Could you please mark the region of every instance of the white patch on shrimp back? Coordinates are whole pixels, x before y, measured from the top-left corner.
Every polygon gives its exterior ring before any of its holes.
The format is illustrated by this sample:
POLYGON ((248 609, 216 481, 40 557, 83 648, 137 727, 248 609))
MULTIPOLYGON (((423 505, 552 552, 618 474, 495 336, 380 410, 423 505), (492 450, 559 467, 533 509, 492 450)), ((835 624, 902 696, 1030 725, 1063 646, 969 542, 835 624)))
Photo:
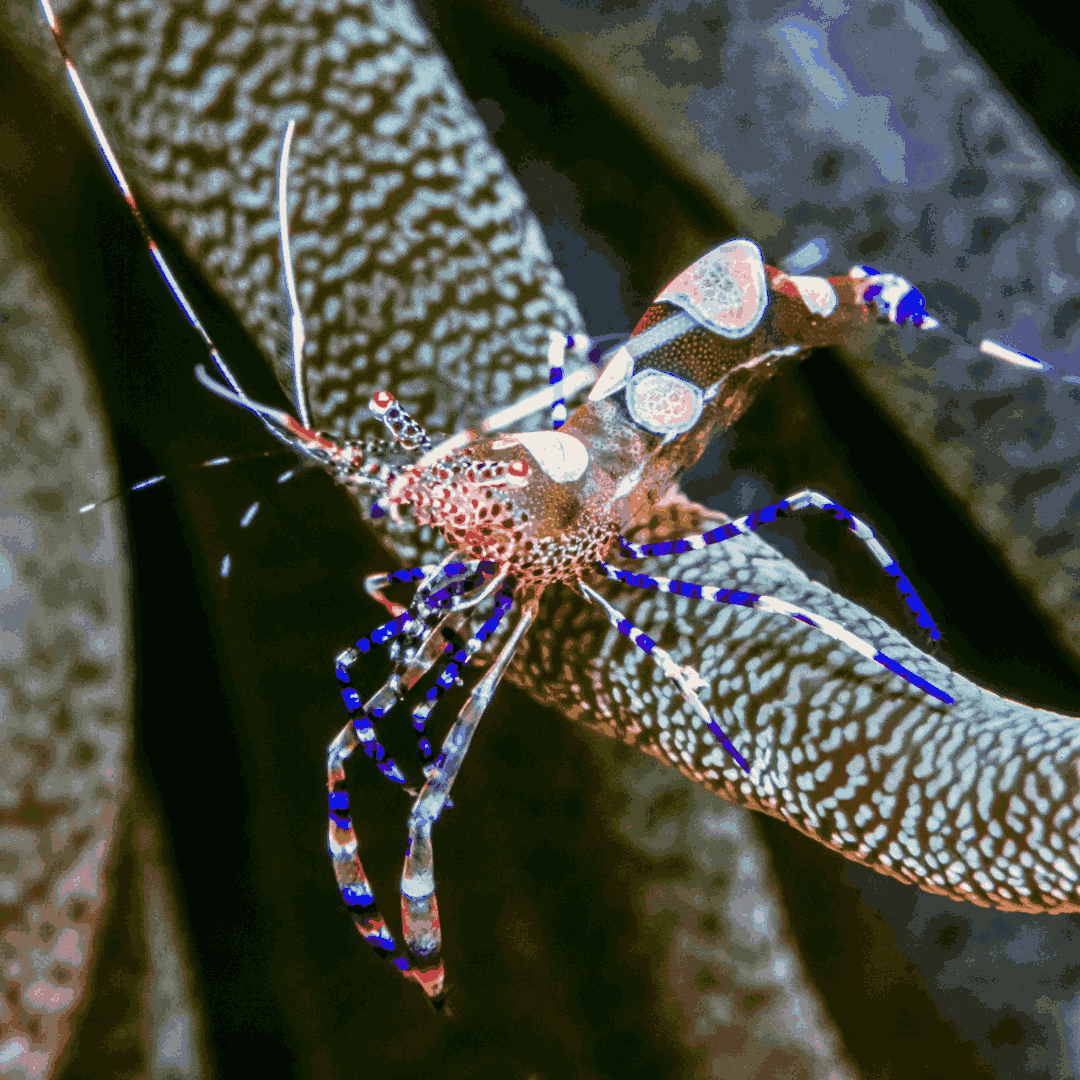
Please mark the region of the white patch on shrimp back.
POLYGON ((634 360, 624 345, 612 357, 607 364, 593 388, 589 396, 589 401, 598 401, 611 395, 627 382, 633 372, 634 360))
POLYGON ((830 282, 825 278, 809 276, 794 276, 789 279, 794 283, 806 307, 813 313, 828 317, 835 311, 838 303, 838 297, 830 282))
POLYGON ((562 432, 551 431, 547 432, 522 432, 509 437, 522 444, 535 459, 544 473, 557 483, 564 483, 577 480, 584 474, 589 464, 589 454, 583 443, 575 437, 562 432))
POLYGON ((763 257, 760 248, 751 240, 737 239, 718 246, 703 256, 669 283, 654 301, 674 304, 690 314, 696 321, 714 333, 730 339, 739 339, 750 335, 762 320, 768 303, 768 291, 763 257))

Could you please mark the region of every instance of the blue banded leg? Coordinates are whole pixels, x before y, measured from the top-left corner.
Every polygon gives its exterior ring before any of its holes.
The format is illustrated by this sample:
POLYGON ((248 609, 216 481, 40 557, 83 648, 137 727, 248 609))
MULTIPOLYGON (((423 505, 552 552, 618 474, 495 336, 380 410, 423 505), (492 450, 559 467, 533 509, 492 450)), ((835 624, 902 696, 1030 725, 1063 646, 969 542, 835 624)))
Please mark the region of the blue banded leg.
MULTIPOLYGON (((468 617, 467 612, 448 612, 436 623, 421 634, 399 666, 369 700, 366 706, 362 705, 359 695, 349 685, 341 692, 349 712, 361 710, 350 722, 354 744, 362 746, 381 773, 410 795, 416 796, 416 790, 406 786, 407 779, 379 741, 372 720, 384 717, 397 705, 402 694, 408 691, 447 652, 442 633, 447 627, 458 631, 468 617)), ((360 655, 359 650, 349 647, 336 658, 338 679, 348 682, 348 669, 360 655)), ((419 741, 419 749, 425 758, 430 757, 430 746, 423 736, 419 741)), ((404 619, 411 619, 411 612, 405 611, 404 619)), ((398 621, 392 620, 388 627, 398 621)), ((416 730, 423 731, 422 725, 416 730)))
POLYGON ((860 519, 825 495, 806 488, 779 502, 717 526, 707 532, 661 543, 633 544, 621 538, 621 555, 628 558, 639 558, 681 553, 700 549, 756 530, 759 526, 772 523, 784 514, 816 509, 830 511, 838 521, 846 521, 852 533, 862 542, 873 557, 888 575, 896 580, 897 587, 921 626, 935 642, 942 636, 927 609, 908 578, 878 539, 874 531, 860 519))
POLYGON ((439 757, 410 813, 408 847, 400 885, 405 946, 415 969, 428 972, 424 979, 417 978, 431 998, 438 999, 443 987, 443 968, 438 956, 442 944, 433 867, 432 828, 445 806, 478 724, 522 638, 535 619, 537 608, 535 601, 524 610, 512 633, 489 670, 473 690, 443 743, 439 757))
MULTIPOLYGON (((404 683, 408 688, 428 670, 445 650, 439 645, 433 645, 440 630, 448 623, 461 624, 468 618, 467 610, 451 610, 423 635, 400 668, 373 698, 365 712, 345 725, 328 749, 329 832, 328 844, 339 889, 360 933, 380 954, 389 958, 405 977, 417 981, 433 999, 440 995, 444 978, 442 965, 426 946, 434 939, 437 954, 440 934, 433 887, 429 902, 402 903, 407 953, 400 951, 378 910, 373 893, 358 856, 358 845, 349 811, 349 800, 345 785, 344 763, 357 747, 363 745, 369 756, 375 756, 383 773, 397 780, 391 771, 398 769, 390 759, 382 763, 382 749, 377 742, 367 713, 380 709, 380 716, 394 706, 404 683)), ((453 659, 467 663, 497 626, 510 605, 509 593, 503 596, 496 616, 486 622, 453 659), (469 654, 464 662, 461 653, 469 654)), ((401 632, 411 618, 410 612, 379 628, 387 633, 401 632)), ((444 744, 440 765, 444 762, 454 732, 462 723, 461 717, 444 744)), ((449 806, 449 782, 442 789, 439 811, 449 806)), ((491 593, 491 586, 504 583, 501 577, 484 589, 477 602, 491 593)), ((438 772, 438 766, 428 766, 429 777, 438 772)), ((478 697, 480 686, 469 699, 470 704, 478 697)))
POLYGON ((349 810, 349 800, 345 785, 344 763, 359 743, 351 720, 329 745, 327 762, 329 811, 328 848, 339 890, 359 932, 381 956, 392 956, 397 950, 396 943, 377 907, 374 894, 358 856, 358 845, 349 810))
MULTIPOLYGON (((335 669, 339 681, 349 684, 348 670, 361 654, 369 652, 373 644, 385 644, 403 633, 417 638, 430 618, 446 611, 461 611, 475 606, 493 593, 502 579, 497 573, 497 564, 485 561, 464 562, 456 561, 457 555, 452 553, 441 565, 368 576, 365 580, 366 590, 394 612, 394 617, 374 630, 369 637, 359 639, 354 647, 346 648, 335 660, 335 669), (377 590, 392 580, 423 582, 418 589, 411 609, 387 601, 377 590), (465 597, 470 581, 493 575, 494 580, 465 597)), ((353 690, 345 699, 350 711, 360 706, 352 702, 357 696, 353 690)))
POLYGON ((580 355, 587 355, 591 360, 592 339, 583 334, 565 335, 556 331, 549 331, 548 363, 549 367, 549 384, 552 396, 552 416, 553 428, 557 431, 565 422, 568 415, 564 397, 563 371, 566 351, 569 348, 580 355))
MULTIPOLYGON (((339 891, 359 932, 380 956, 386 957, 406 978, 413 979, 428 991, 433 974, 427 965, 414 965, 406 951, 400 948, 378 909, 373 892, 358 855, 358 843, 353 826, 345 783, 344 764, 358 744, 351 721, 340 732, 328 749, 328 783, 329 813, 328 846, 339 891)), ((441 988, 442 970, 439 964, 438 981, 441 988)))
POLYGON ((549 384, 552 388, 552 421, 553 429, 558 430, 565 423, 568 414, 563 394, 563 368, 568 337, 556 331, 549 331, 550 338, 548 350, 549 384))
POLYGON ((721 589, 673 579, 627 572, 601 561, 598 565, 601 572, 612 580, 638 588, 655 589, 694 599, 702 599, 779 614, 808 624, 847 646, 861 655, 876 662, 891 672, 900 676, 927 694, 947 704, 953 704, 951 696, 833 621, 773 597, 736 590, 721 589))
POLYGON ((450 641, 459 637, 463 626, 468 622, 468 612, 447 612, 413 648, 402 661, 399 675, 401 687, 406 691, 410 690, 434 665, 443 656, 452 648, 450 641))
MULTIPOLYGON (((423 733, 426 722, 435 708, 440 695, 459 681, 460 668, 468 664, 483 645, 497 629, 502 619, 512 605, 512 591, 506 588, 497 599, 495 612, 463 646, 454 652, 433 686, 426 693, 425 700, 414 708, 412 714, 413 726, 417 732, 423 733)), ((427 739, 422 736, 419 746, 425 757, 430 757, 431 747, 427 739)))
POLYGON ((698 672, 690 666, 677 664, 670 654, 626 619, 623 615, 601 595, 580 579, 578 585, 586 597, 603 610, 612 626, 630 639, 633 644, 654 658, 661 668, 663 674, 675 683, 683 697, 699 716, 722 746, 745 772, 751 774, 748 764, 697 695, 697 690, 707 685, 698 672))
MULTIPOLYGON (((504 429, 545 409, 553 409, 560 400, 565 408, 565 399, 590 386, 597 380, 596 372, 583 367, 564 378, 562 371, 566 348, 585 355, 592 364, 599 365, 604 358, 605 350, 602 343, 617 339, 620 343, 629 339, 629 332, 609 334, 594 338, 583 335, 563 336, 550 331, 551 337, 549 347, 549 384, 547 388, 529 393, 514 403, 486 416, 479 424, 479 433, 487 433, 504 429)), ((553 416, 553 426, 557 429, 565 418, 565 411, 553 416)))
MULTIPOLYGON (((407 608, 335 657, 335 675, 344 686, 340 693, 349 713, 356 713, 352 721, 355 736, 381 773, 406 790, 407 778, 393 759, 388 757, 372 723, 389 713, 408 689, 425 674, 445 650, 439 635, 449 617, 465 611, 486 599, 501 585, 504 575, 498 575, 496 564, 484 561, 466 563, 454 561, 452 554, 431 574, 421 571, 396 571, 399 580, 414 580, 417 574, 426 578, 417 592, 412 610, 407 608), (350 683, 350 669, 372 646, 391 642, 391 655, 397 665, 396 669, 365 705, 350 683), (493 580, 466 596, 461 595, 477 576, 493 576, 493 580)), ((431 748, 426 738, 421 736, 418 747, 425 758, 430 757, 431 748)), ((423 732, 421 723, 416 730, 423 732)))
MULTIPOLYGON (((343 699, 350 712, 356 712, 347 726, 351 729, 358 745, 363 747, 366 754, 374 760, 379 771, 391 781, 403 787, 407 784, 407 779, 395 762, 387 756, 385 748, 378 740, 372 721, 388 713, 399 701, 402 690, 400 676, 394 672, 364 707, 359 696, 351 686, 345 688, 342 692, 343 699)), ((338 678, 344 681, 348 679, 348 666, 356 657, 355 649, 348 649, 337 657, 338 678)))
POLYGON ((387 599, 381 591, 394 582, 408 582, 423 581, 438 570, 438 564, 428 564, 421 567, 384 573, 368 574, 363 580, 363 587, 368 596, 375 600, 387 609, 391 615, 398 616, 408 608, 387 599))
MULTIPOLYGON (((426 628, 427 616, 439 610, 426 602, 428 598, 420 596, 416 609, 405 609, 335 657, 335 676, 344 685, 341 691, 343 701, 350 714, 356 713, 350 723, 356 740, 375 761, 380 772, 394 783, 404 786, 408 780, 379 741, 371 721, 387 714, 397 703, 402 692, 402 672, 395 671, 365 705, 357 692, 350 684, 350 670, 363 654, 370 652, 373 644, 382 645, 404 633, 417 641, 406 656, 406 671, 410 659, 419 658, 421 670, 408 672, 414 683, 438 657, 438 650, 432 655, 431 643, 439 626, 426 628)), ((464 568, 464 564, 447 562, 437 569, 426 584, 448 575, 450 569, 464 568)), ((398 571, 403 580, 410 578, 413 572, 398 571)), ((444 589, 434 595, 442 601, 444 589)))

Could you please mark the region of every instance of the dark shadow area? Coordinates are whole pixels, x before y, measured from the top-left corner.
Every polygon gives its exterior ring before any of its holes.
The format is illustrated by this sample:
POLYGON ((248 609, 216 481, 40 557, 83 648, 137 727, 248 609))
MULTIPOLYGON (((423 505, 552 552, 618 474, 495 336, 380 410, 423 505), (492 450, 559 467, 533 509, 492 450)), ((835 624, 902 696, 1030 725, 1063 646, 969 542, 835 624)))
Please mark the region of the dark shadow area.
POLYGON ((1002 89, 1016 101, 1076 177, 1080 175, 1080 147, 1077 142, 1077 132, 1080 128, 1080 28, 1075 20, 1052 5, 1019 3, 1015 0, 938 0, 937 7, 972 49, 979 54, 1001 83, 1002 89))

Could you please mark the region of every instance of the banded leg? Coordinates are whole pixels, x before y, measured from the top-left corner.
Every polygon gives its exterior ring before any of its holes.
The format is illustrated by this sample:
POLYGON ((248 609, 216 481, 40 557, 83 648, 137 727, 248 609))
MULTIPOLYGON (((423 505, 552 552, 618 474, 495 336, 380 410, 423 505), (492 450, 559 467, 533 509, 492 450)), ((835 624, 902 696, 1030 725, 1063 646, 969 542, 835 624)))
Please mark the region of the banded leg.
MULTIPOLYGON (((452 555, 431 574, 421 571, 397 571, 400 580, 412 580, 418 574, 427 578, 418 590, 414 608, 406 609, 340 653, 335 659, 335 675, 344 686, 341 691, 343 702, 350 713, 358 713, 351 722, 356 739, 383 775, 406 790, 407 778, 379 741, 372 721, 388 714, 400 700, 401 694, 411 688, 434 664, 446 650, 439 632, 450 622, 459 630, 465 612, 491 595, 503 582, 505 575, 498 575, 496 564, 484 561, 473 563, 450 562, 452 555), (391 656, 397 668, 365 705, 350 683, 350 669, 372 646, 391 642, 391 656), (494 577, 473 595, 462 599, 461 595, 477 575, 494 577), (409 640, 403 650, 396 639, 400 634, 409 640), (454 577, 442 588, 434 587, 454 577)), ((418 748, 425 759, 431 756, 430 742, 422 736, 418 748)), ((423 719, 418 722, 414 712, 414 728, 423 733, 423 719)), ((448 684, 452 685, 456 675, 456 668, 448 684)), ((428 697, 434 700, 434 692, 429 691, 428 697)))
MULTIPOLYGON (((377 907, 373 891, 358 856, 358 846, 349 809, 349 800, 345 785, 344 763, 360 743, 351 720, 329 745, 327 763, 329 812, 328 847, 340 893, 360 934, 383 957, 393 956, 397 949, 396 943, 377 907)), ((407 961, 404 957, 394 957, 395 964, 408 978, 407 961)))
POLYGON ((563 368, 565 356, 565 349, 569 341, 573 341, 557 331, 551 331, 548 350, 549 384, 552 389, 552 425, 554 430, 558 430, 565 423, 568 414, 563 394, 563 368))
POLYGON ((909 317, 918 329, 935 330, 941 324, 926 313, 924 296, 916 287, 899 275, 880 272, 873 267, 856 265, 849 272, 849 277, 855 279, 868 279, 863 296, 864 304, 874 303, 888 320, 895 324, 901 324, 909 317))
POLYGON ((534 602, 526 607, 512 633, 489 670, 473 690, 445 740, 435 766, 414 804, 409 817, 409 842, 400 885, 405 946, 413 965, 403 973, 416 979, 432 999, 439 999, 445 978, 440 958, 441 936, 433 868, 432 827, 445 806, 478 724, 522 638, 536 617, 538 605, 534 602))
MULTIPOLYGON (((601 364, 603 350, 600 343, 615 340, 625 341, 630 335, 623 333, 609 333, 592 339, 586 335, 564 335, 556 331, 550 331, 548 353, 549 375, 549 394, 552 411, 553 429, 558 430, 567 420, 566 396, 595 381, 596 373, 586 373, 579 370, 564 383, 563 368, 567 348, 586 356, 593 365, 601 364)), ((541 391, 524 399, 516 405, 500 411, 484 421, 480 430, 485 432, 499 429, 527 415, 528 403, 541 400, 545 392, 541 391)))
MULTIPOLYGON (((426 723, 437 704, 438 697, 458 681, 460 668, 468 664, 486 641, 496 630, 512 603, 512 590, 506 589, 497 600, 495 612, 461 648, 454 652, 435 683, 426 693, 426 700, 415 707, 412 713, 413 725, 416 731, 423 733, 426 723)), ((426 737, 422 737, 419 744, 421 751, 425 757, 430 757, 431 749, 426 737)))
POLYGON ((556 331, 550 331, 548 353, 549 377, 552 399, 552 415, 553 429, 557 430, 562 427, 568 417, 564 395, 563 372, 566 350, 571 349, 577 353, 589 355, 593 343, 587 335, 565 335, 556 331))
POLYGON ((953 698, 920 676, 884 654, 837 623, 774 597, 735 590, 727 590, 668 578, 629 573, 601 561, 598 565, 601 572, 611 579, 634 587, 657 590, 696 599, 702 599, 779 614, 810 625, 903 678, 924 692, 946 704, 953 704, 953 698))
POLYGON ((633 644, 657 660, 664 675, 675 683, 683 697, 705 723, 721 745, 747 774, 751 774, 747 763, 698 696, 696 690, 707 685, 695 668, 685 665, 678 665, 669 653, 631 623, 601 595, 582 581, 577 582, 584 595, 603 610, 612 626, 631 640, 633 644))
MULTIPOLYGON (((356 743, 363 746, 366 754, 374 760, 379 771, 409 794, 416 797, 416 789, 406 786, 407 779, 379 741, 372 720, 386 716, 398 703, 402 695, 424 676, 445 653, 448 647, 444 642, 443 631, 448 628, 458 632, 468 617, 467 612, 450 612, 423 633, 398 671, 393 672, 369 700, 366 707, 362 707, 359 696, 350 686, 341 692, 347 707, 363 710, 350 721, 356 743)), ((344 652, 337 658, 339 679, 349 674, 343 661, 351 663, 358 655, 354 648, 344 652)), ((425 758, 430 757, 430 745, 422 733, 417 747, 425 758)), ((414 717, 414 728, 423 733, 423 723, 418 727, 414 717)))
MULTIPOLYGON (((597 377, 596 371, 580 368, 564 379, 563 366, 567 347, 579 353, 586 353, 589 361, 595 365, 601 364, 604 351, 601 343, 615 340, 624 341, 629 337, 628 333, 607 334, 592 338, 582 335, 563 335, 552 331, 548 351, 549 387, 526 394, 516 402, 490 414, 481 421, 478 429, 481 434, 504 429, 544 409, 553 409, 553 426, 557 429, 565 419, 565 411, 560 414, 556 407, 561 402, 565 410, 565 399, 594 383, 597 377)), ((464 431, 439 447, 465 445, 471 433, 464 431)))
POLYGON ((897 588, 922 627, 933 641, 939 640, 941 635, 929 612, 906 575, 878 539, 875 532, 859 518, 822 493, 806 488, 781 501, 719 525, 704 533, 658 543, 636 544, 620 538, 622 557, 641 558, 694 551, 754 531, 760 526, 774 522, 783 515, 811 509, 830 511, 838 521, 846 521, 851 531, 864 545, 886 574, 895 579, 897 588))
MULTIPOLYGON (((399 949, 379 910, 370 884, 358 855, 358 844, 353 825, 345 783, 344 764, 358 744, 351 721, 342 730, 330 745, 328 752, 328 784, 329 812, 328 845, 336 880, 343 900, 360 934, 380 956, 387 958, 408 979, 413 979, 429 992, 433 974, 429 965, 413 966, 406 951, 399 949)), ((440 964, 437 976, 440 990, 443 978, 440 964)))
MULTIPOLYGON (((451 647, 443 644, 440 632, 449 622, 458 630, 467 616, 463 611, 451 611, 425 632, 418 643, 409 650, 401 665, 374 695, 353 722, 355 733, 369 757, 374 759, 379 770, 391 780, 404 786, 407 780, 394 761, 385 757, 385 749, 379 741, 371 720, 383 717, 399 702, 402 694, 413 686, 451 647)), ((450 657, 433 686, 425 695, 426 699, 413 709, 412 718, 413 727, 419 733, 418 750, 424 759, 430 759, 432 751, 431 744, 424 734, 426 724, 442 693, 457 683, 460 677, 460 668, 468 664, 486 641, 495 631, 513 600, 508 589, 498 600, 495 612, 467 642, 450 657)), ((347 706, 360 707, 360 698, 351 688, 342 692, 347 706)), ((503 578, 498 578, 492 585, 503 585, 503 578)), ((426 775, 433 767, 428 764, 424 770, 426 775)))
POLYGON ((355 646, 344 650, 335 661, 337 675, 340 681, 348 683, 347 669, 358 659, 360 654, 370 652, 372 643, 383 644, 403 633, 419 636, 418 624, 425 625, 430 618, 448 610, 454 612, 467 610, 484 601, 494 592, 505 575, 499 575, 497 564, 484 560, 468 563, 456 562, 457 554, 452 552, 442 564, 371 575, 365 578, 365 590, 390 610, 395 617, 375 629, 368 638, 359 639, 355 646), (411 609, 387 600, 380 590, 392 580, 405 582, 421 580, 411 609), (474 581, 482 586, 471 595, 464 596, 474 581), (492 577, 492 581, 482 585, 483 577, 492 577), (436 589, 444 580, 448 584, 436 589))
POLYGON ((387 599, 382 592, 392 582, 421 581, 438 570, 438 564, 428 564, 420 567, 384 573, 368 574, 363 580, 363 586, 367 595, 382 605, 395 617, 409 609, 401 605, 387 599))

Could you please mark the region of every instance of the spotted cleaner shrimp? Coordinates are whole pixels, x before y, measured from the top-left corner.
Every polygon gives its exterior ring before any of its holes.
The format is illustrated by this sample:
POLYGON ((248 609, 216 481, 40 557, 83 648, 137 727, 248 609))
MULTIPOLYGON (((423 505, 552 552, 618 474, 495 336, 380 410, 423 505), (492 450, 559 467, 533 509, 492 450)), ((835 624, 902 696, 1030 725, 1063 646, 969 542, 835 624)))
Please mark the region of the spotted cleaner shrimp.
MULTIPOLYGON (((833 622, 772 597, 634 573, 605 561, 614 546, 630 560, 694 550, 753 530, 782 513, 815 507, 830 510, 859 536, 898 585, 926 630, 937 636, 932 620, 908 581, 866 525, 818 492, 802 491, 779 504, 679 541, 640 545, 619 538, 650 512, 681 471, 696 460, 716 430, 733 422, 782 361, 816 345, 842 340, 868 317, 871 302, 890 320, 934 328, 920 293, 901 278, 861 266, 842 279, 791 276, 766 265, 753 242, 737 239, 714 249, 673 280, 649 307, 627 342, 610 356, 587 401, 561 423, 559 399, 554 402, 555 431, 477 437, 470 431, 436 447, 387 393, 375 393, 370 406, 404 447, 425 451, 418 462, 392 475, 368 462, 341 470, 343 481, 377 483, 391 513, 412 505, 419 521, 437 526, 452 549, 443 564, 371 578, 373 591, 393 579, 422 581, 412 606, 337 657, 338 678, 348 685, 350 668, 372 645, 395 640, 396 672, 365 705, 350 686, 342 693, 352 718, 331 745, 329 756, 330 847, 341 892, 365 938, 437 1001, 444 986, 430 831, 444 807, 480 717, 536 614, 539 596, 550 584, 565 583, 601 608, 612 625, 655 659, 697 715, 703 739, 718 749, 704 760, 714 781, 733 765, 754 779, 754 770, 700 700, 701 677, 628 622, 586 579, 598 573, 625 585, 768 611, 811 624, 947 705, 952 697, 833 622), (409 847, 401 882, 405 950, 397 952, 360 863, 345 788, 344 760, 361 745, 390 780, 405 786, 407 777, 382 748, 373 725, 428 671, 444 648, 438 635, 450 619, 480 604, 498 590, 496 612, 453 655, 411 716, 421 734, 438 697, 496 630, 516 597, 522 608, 517 624, 462 710, 415 799, 409 819, 409 847)), ((561 341, 552 347, 552 385, 561 382, 561 341)), ((432 746, 422 734, 419 750, 430 759, 432 746)), ((566 347, 586 348, 571 338, 566 347)))

